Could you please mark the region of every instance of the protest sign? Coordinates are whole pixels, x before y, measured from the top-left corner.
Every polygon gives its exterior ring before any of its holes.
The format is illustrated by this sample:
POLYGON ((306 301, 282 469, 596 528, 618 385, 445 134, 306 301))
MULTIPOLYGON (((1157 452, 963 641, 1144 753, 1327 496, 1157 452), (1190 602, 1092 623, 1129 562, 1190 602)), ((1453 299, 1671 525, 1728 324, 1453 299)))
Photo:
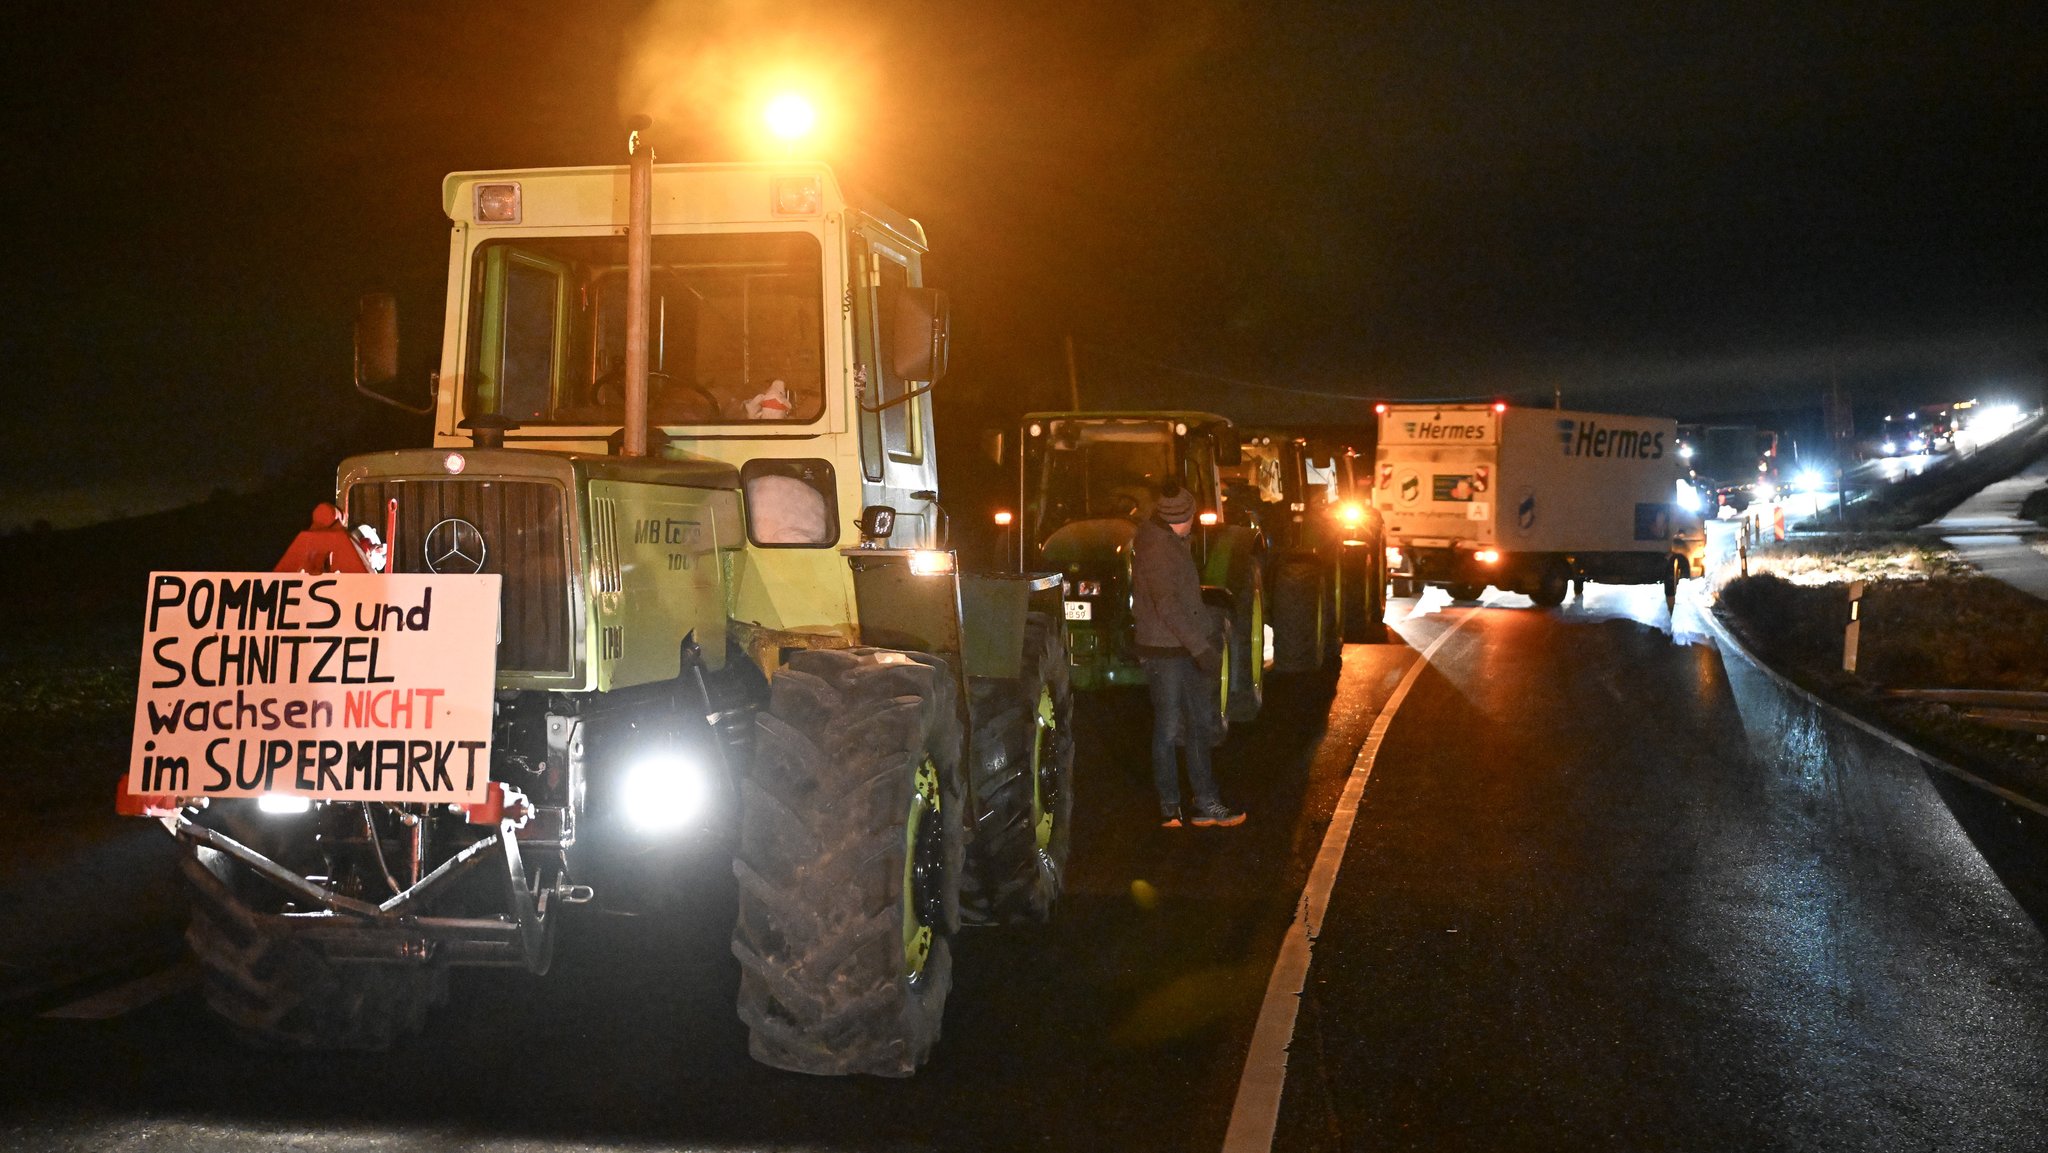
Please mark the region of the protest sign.
POLYGON ((479 803, 488 784, 500 579, 497 575, 237 573, 153 573, 150 578, 128 784, 135 795, 242 797, 278 793, 330 799, 449 803, 479 803))

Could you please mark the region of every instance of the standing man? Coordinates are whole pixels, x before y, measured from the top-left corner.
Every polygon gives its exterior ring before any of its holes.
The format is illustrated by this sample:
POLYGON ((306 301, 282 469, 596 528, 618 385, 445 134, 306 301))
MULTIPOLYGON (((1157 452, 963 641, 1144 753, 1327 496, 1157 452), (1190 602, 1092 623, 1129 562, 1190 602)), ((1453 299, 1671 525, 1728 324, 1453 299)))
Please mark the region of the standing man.
POLYGON ((1147 678, 1154 714, 1152 762, 1163 827, 1232 827, 1243 823, 1247 815, 1220 802, 1211 769, 1211 748, 1221 740, 1222 727, 1217 705, 1221 658, 1189 540, 1196 514, 1194 496, 1171 479, 1164 484, 1150 516, 1138 523, 1134 542, 1133 607, 1137 653, 1147 678), (1183 818, 1175 745, 1185 748, 1186 770, 1194 800, 1183 818))

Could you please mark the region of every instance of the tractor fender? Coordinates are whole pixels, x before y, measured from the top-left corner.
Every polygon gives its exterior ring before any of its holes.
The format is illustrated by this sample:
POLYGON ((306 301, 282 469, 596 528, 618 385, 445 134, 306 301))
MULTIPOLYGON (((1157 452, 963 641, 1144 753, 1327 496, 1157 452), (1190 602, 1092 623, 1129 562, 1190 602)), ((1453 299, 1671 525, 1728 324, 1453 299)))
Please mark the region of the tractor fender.
POLYGON ((1230 590, 1233 596, 1242 596, 1251 586, 1254 570, 1262 563, 1263 541, 1255 529, 1236 525, 1220 525, 1198 530, 1206 535, 1205 555, 1202 570, 1202 584, 1218 586, 1230 590))

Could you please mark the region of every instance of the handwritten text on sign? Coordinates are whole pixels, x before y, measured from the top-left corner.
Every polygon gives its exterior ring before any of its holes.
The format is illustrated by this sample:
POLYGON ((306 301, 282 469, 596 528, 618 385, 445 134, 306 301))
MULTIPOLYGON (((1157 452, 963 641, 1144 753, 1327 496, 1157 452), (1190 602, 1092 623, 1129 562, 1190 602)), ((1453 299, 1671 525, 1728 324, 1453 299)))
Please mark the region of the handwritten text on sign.
POLYGON ((143 795, 234 797, 284 793, 331 799, 464 803, 481 802, 488 779, 500 577, 411 574, 154 573, 150 580, 129 778, 130 791, 143 795))

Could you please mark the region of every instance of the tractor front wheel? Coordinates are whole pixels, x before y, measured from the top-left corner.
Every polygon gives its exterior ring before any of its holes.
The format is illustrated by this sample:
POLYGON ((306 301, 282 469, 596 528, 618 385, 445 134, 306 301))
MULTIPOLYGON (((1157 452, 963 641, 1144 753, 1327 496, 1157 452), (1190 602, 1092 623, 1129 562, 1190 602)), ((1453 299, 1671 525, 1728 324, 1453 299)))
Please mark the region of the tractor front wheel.
POLYGON ((908 1076, 925 1062, 937 1040, 950 982, 950 936, 958 924, 964 806, 959 761, 961 735, 952 682, 941 660, 923 654, 863 648, 801 651, 772 679, 770 710, 759 718, 755 755, 743 785, 740 848, 734 863, 740 901, 732 948, 742 968, 737 1012, 750 1029, 750 1055, 773 1067, 811 1074, 908 1076))

